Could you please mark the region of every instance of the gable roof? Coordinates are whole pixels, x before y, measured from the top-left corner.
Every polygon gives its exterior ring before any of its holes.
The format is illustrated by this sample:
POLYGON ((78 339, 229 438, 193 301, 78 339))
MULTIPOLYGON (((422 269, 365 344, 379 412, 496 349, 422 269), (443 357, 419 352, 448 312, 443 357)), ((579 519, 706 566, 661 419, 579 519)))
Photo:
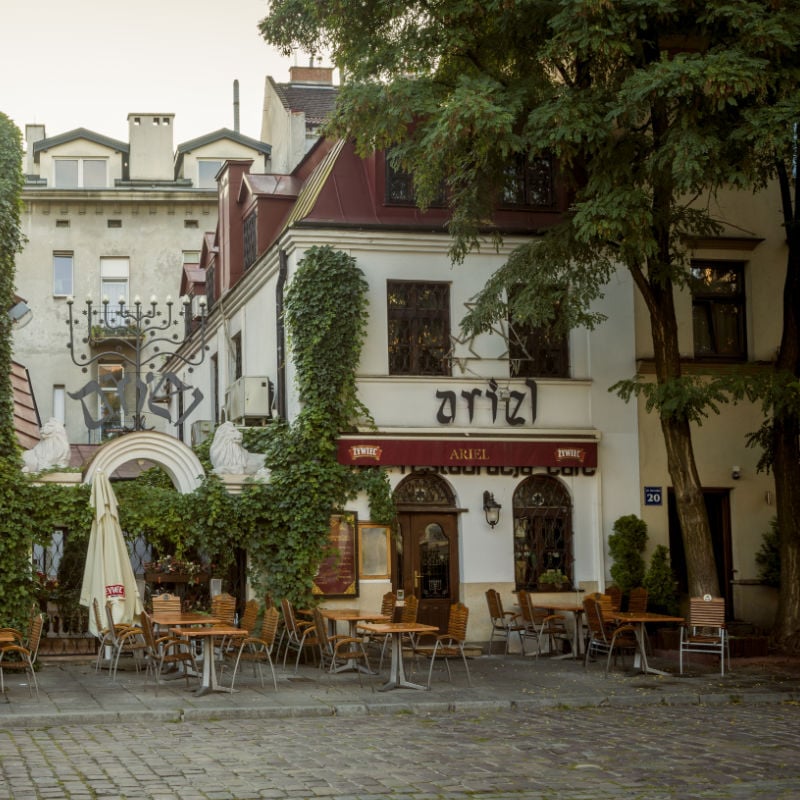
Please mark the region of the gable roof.
POLYGON ((213 132, 177 145, 175 161, 176 170, 180 170, 184 155, 198 148, 224 139, 228 139, 237 143, 255 150, 266 156, 270 156, 272 148, 270 144, 246 136, 227 128, 222 128, 213 132))
POLYGON ((51 137, 38 140, 33 145, 34 162, 39 164, 40 154, 51 148, 82 139, 104 146, 124 154, 129 154, 129 144, 97 133, 84 128, 78 128, 71 131, 51 137))

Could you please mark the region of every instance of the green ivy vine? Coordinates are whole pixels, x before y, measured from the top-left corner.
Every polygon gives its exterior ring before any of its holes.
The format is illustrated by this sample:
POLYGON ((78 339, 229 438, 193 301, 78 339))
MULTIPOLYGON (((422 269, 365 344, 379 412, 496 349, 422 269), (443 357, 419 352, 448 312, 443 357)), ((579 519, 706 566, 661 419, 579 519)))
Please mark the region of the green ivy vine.
MULTIPOLYGON (((150 469, 134 480, 115 483, 121 525, 129 542, 142 536, 158 553, 212 561, 221 575, 232 562, 237 548, 247 549, 251 567, 250 580, 259 596, 287 597, 298 604, 313 604, 312 581, 327 550, 331 515, 364 491, 369 499, 371 521, 391 525, 397 516, 387 474, 380 468, 352 469, 337 462, 337 438, 342 431, 353 430, 355 424, 371 424, 370 414, 356 396, 356 371, 367 328, 367 284, 353 257, 326 246, 311 248, 300 263, 286 294, 285 315, 302 407, 292 424, 281 420, 265 427, 245 429, 243 444, 251 452, 263 453, 271 474, 269 483, 249 483, 239 495, 230 494, 212 470, 208 453, 211 439, 194 448, 208 475, 193 494, 181 495, 161 468, 150 469)), ((6 521, 0 541, 0 567, 7 577, 0 584, 0 615, 13 624, 23 625, 37 590, 29 567, 32 544, 48 544, 51 530, 62 528, 69 532, 59 573, 59 603, 76 607, 92 519, 89 487, 39 483, 21 474, 17 451, 15 461, 0 459, 0 513, 6 521)))

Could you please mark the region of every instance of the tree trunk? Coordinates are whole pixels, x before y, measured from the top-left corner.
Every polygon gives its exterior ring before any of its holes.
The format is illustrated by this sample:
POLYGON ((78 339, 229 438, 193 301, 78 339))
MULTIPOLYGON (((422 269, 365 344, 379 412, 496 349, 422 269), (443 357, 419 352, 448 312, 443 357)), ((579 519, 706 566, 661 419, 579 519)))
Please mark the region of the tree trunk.
MULTIPOLYGON (((677 515, 680 523, 686 559, 689 596, 720 595, 718 578, 707 512, 692 446, 690 422, 686 413, 662 413, 660 421, 666 447, 668 468, 675 494, 677 515)), ((657 380, 662 385, 681 377, 681 370, 672 282, 662 276, 658 281, 649 281, 650 303, 650 317, 654 348, 654 357, 657 380)))
MULTIPOLYGON (((773 637, 778 647, 790 651, 800 651, 800 425, 795 404, 784 403, 773 411, 772 443, 772 467, 775 483, 777 517, 780 543, 781 579, 779 600, 773 637)), ((792 182, 784 165, 778 165, 778 174, 788 246, 787 265, 783 296, 783 320, 782 337, 775 367, 778 381, 787 373, 800 377, 800 227, 797 220, 797 198, 791 195, 792 182)), ((790 386, 788 391, 797 392, 796 387, 790 386)))

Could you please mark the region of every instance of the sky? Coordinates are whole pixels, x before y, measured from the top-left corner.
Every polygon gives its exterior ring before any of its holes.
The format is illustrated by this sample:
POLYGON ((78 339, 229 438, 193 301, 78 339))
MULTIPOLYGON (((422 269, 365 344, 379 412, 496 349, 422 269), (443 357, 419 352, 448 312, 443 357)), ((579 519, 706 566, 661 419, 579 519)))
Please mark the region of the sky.
POLYGON ((0 110, 18 126, 24 136, 27 123, 44 124, 48 138, 80 127, 127 142, 129 113, 174 114, 174 146, 224 127, 234 129, 233 80, 239 81, 239 129, 242 134, 259 140, 264 83, 268 74, 278 82, 288 82, 290 65, 309 63, 305 54, 285 58, 265 43, 256 27, 267 12, 267 0, 139 0, 123 3, 116 0, 0 0, 0 28, 4 36, 0 52, 0 110))

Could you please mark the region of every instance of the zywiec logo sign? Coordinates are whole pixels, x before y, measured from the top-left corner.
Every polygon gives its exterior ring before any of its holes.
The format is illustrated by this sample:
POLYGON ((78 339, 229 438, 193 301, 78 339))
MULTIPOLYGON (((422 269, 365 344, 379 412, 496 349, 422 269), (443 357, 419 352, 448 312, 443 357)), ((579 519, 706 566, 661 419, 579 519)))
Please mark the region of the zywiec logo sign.
POLYGON ((106 585, 105 590, 106 597, 109 598, 124 599, 126 594, 124 585, 120 584, 116 584, 114 585, 106 585))
POLYGON ((571 447, 556 447, 555 455, 557 464, 583 465, 586 458, 586 452, 583 448, 571 447))
POLYGON ((353 460, 367 458, 380 462, 382 451, 382 447, 375 445, 352 445, 349 449, 350 458, 353 460))

